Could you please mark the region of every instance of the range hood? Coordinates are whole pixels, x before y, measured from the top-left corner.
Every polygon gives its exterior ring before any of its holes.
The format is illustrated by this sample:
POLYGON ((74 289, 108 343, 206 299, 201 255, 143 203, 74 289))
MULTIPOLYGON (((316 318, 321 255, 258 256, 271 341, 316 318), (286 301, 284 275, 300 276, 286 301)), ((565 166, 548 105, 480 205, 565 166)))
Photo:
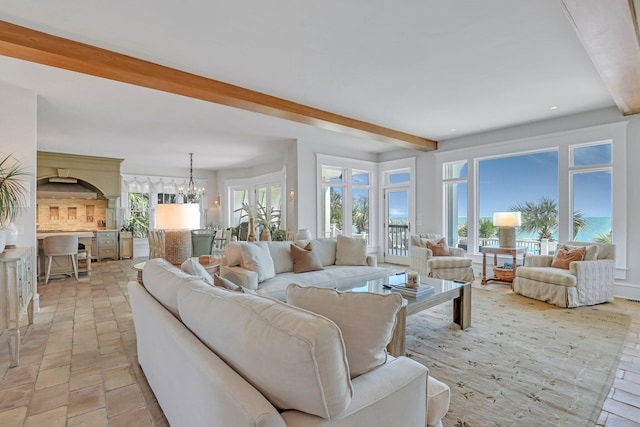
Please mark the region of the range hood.
POLYGON ((97 193, 91 189, 79 183, 77 179, 73 178, 59 177, 51 177, 47 183, 38 185, 37 190, 37 198, 44 198, 77 199, 97 199, 98 197, 97 193))

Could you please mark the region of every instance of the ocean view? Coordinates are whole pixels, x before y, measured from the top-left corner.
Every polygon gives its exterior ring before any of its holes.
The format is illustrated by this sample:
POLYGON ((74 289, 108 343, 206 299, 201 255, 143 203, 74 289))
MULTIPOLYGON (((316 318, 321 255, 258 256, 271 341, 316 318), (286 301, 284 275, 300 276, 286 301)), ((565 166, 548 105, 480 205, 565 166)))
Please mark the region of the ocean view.
MULTIPOLYGON (((578 234, 574 240, 581 241, 594 241, 599 234, 603 234, 606 235, 610 233, 611 229, 611 218, 607 217, 585 217, 587 224, 587 228, 578 234)), ((517 239, 529 240, 527 239, 536 240, 538 238, 537 234, 530 234, 524 233, 519 230, 517 232, 517 239)), ((458 217, 459 224, 463 224, 467 221, 466 217, 458 217)), ((492 217, 482 217, 482 219, 487 219, 492 220, 492 217)), ((554 239, 557 240, 557 234, 554 239)))

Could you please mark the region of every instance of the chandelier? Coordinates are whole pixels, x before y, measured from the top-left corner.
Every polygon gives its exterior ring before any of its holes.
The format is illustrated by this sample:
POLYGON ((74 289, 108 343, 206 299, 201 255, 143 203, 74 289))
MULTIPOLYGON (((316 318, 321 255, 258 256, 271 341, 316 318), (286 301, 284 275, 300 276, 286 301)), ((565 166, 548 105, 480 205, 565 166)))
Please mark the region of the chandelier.
POLYGON ((200 201, 200 197, 203 193, 203 189, 197 188, 194 182, 193 177, 193 153, 189 153, 190 157, 190 175, 188 185, 185 193, 183 187, 180 187, 178 191, 180 195, 182 195, 185 203, 197 203, 200 201))

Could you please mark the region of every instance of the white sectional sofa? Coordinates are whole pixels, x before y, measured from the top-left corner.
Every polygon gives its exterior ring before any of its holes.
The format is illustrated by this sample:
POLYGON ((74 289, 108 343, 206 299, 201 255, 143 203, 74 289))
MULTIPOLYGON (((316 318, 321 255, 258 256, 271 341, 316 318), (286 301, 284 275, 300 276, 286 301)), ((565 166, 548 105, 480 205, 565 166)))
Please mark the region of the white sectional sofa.
POLYGON ((137 339, 138 360, 170 424, 175 427, 219 426, 224 427, 260 426, 269 427, 387 426, 422 427, 428 424, 441 425, 440 419, 448 409, 449 389, 440 382, 428 380, 428 368, 408 358, 389 356, 384 363, 354 378, 350 378, 344 341, 337 325, 327 318, 271 298, 213 287, 161 259, 146 262, 143 272, 143 284, 129 282, 128 287, 137 339), (427 409, 427 387, 430 405, 427 409))
POLYGON ((315 239, 308 241, 295 242, 297 246, 304 247, 309 243, 313 251, 317 253, 324 269, 300 273, 294 273, 290 247, 294 242, 287 241, 245 242, 231 242, 225 246, 225 261, 221 269, 221 276, 236 284, 255 291, 260 295, 273 297, 284 301, 285 290, 289 284, 294 283, 304 286, 330 287, 342 290, 347 290, 373 279, 384 277, 390 274, 390 270, 377 266, 377 257, 363 253, 359 256, 347 256, 347 263, 360 265, 335 265, 340 262, 339 242, 347 244, 353 241, 340 236, 336 239, 315 239), (273 263, 275 277, 260 281, 260 273, 247 268, 243 262, 242 251, 242 245, 257 245, 267 249, 273 263))

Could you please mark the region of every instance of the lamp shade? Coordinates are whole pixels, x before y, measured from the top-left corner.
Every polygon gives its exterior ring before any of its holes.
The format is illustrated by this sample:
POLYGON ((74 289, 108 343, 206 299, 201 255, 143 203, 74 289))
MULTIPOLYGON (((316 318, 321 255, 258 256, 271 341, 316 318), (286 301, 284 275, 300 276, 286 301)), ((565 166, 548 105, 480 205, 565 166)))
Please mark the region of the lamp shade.
POLYGON ((200 215, 199 204, 187 204, 159 204, 156 208, 156 220, 155 225, 156 229, 195 229, 200 228, 200 215))
POLYGON ((493 225, 500 227, 516 227, 521 225, 521 212, 495 212, 493 215, 493 225))

